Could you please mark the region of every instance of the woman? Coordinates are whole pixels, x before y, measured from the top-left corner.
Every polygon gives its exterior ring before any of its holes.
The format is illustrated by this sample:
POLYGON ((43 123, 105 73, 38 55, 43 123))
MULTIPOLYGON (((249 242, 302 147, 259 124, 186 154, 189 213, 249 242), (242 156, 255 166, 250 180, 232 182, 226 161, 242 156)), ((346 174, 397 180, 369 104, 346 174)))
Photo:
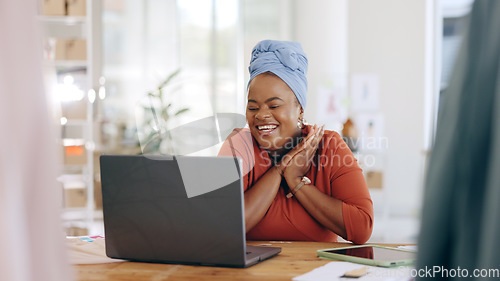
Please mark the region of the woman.
POLYGON ((282 41, 264 40, 254 47, 249 68, 248 99, 246 117, 249 128, 234 130, 224 143, 219 154, 237 156, 243 160, 244 178, 245 221, 248 240, 293 240, 334 242, 340 236, 347 240, 360 244, 364 243, 370 238, 373 222, 373 205, 362 172, 348 147, 336 132, 326 130, 322 127, 305 125, 303 117, 306 104, 307 82, 307 59, 299 43, 282 41))

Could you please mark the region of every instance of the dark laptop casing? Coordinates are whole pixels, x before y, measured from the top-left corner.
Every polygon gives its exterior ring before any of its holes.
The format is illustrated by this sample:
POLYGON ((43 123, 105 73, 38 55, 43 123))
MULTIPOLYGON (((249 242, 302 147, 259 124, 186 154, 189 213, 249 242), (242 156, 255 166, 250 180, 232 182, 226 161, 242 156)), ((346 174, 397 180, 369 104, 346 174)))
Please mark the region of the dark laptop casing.
POLYGON ((240 165, 238 158, 228 157, 192 157, 182 156, 183 166, 193 167, 189 174, 198 175, 200 182, 223 177, 227 167, 235 167, 239 175, 236 180, 215 190, 188 198, 176 156, 102 155, 100 159, 106 248, 106 252, 109 257, 136 261, 239 267, 246 267, 280 253, 280 248, 246 246, 245 240, 243 194, 240 165))

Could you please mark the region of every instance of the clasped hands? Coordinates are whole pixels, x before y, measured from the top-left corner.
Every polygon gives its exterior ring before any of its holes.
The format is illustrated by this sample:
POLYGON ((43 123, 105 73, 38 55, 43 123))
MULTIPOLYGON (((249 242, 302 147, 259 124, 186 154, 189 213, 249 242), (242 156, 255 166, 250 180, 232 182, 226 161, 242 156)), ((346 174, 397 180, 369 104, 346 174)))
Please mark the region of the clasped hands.
POLYGON ((320 127, 314 125, 309 131, 307 136, 297 145, 290 151, 289 151, 275 167, 280 174, 284 177, 289 187, 294 187, 309 170, 311 168, 312 162, 324 133, 324 125, 320 127))

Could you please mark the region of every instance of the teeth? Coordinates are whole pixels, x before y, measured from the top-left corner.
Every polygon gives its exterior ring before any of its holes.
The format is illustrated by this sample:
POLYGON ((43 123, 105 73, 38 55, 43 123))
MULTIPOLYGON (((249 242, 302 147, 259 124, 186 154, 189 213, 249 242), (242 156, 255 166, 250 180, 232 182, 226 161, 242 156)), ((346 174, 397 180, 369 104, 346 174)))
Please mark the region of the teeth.
POLYGON ((266 131, 275 129, 278 126, 276 125, 265 125, 263 126, 258 126, 259 131, 260 130, 262 130, 266 131))

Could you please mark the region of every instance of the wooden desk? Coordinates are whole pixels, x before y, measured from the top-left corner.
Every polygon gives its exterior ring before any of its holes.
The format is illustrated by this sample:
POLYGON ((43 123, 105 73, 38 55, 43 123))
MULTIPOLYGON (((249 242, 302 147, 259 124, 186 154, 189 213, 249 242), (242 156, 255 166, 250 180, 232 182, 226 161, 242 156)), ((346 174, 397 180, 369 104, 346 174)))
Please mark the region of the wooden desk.
MULTIPOLYGON (((79 281, 107 281, 111 280, 128 281, 141 281, 146 280, 150 281, 173 280, 290 280, 294 277, 306 273, 331 261, 322 259, 316 257, 316 250, 320 249, 340 247, 351 244, 341 243, 301 242, 281 242, 249 241, 248 245, 262 245, 278 247, 282 247, 282 252, 273 258, 247 268, 229 268, 182 265, 129 262, 88 265, 78 265, 74 267, 79 281)), ((397 246, 393 244, 388 246, 397 246)))

